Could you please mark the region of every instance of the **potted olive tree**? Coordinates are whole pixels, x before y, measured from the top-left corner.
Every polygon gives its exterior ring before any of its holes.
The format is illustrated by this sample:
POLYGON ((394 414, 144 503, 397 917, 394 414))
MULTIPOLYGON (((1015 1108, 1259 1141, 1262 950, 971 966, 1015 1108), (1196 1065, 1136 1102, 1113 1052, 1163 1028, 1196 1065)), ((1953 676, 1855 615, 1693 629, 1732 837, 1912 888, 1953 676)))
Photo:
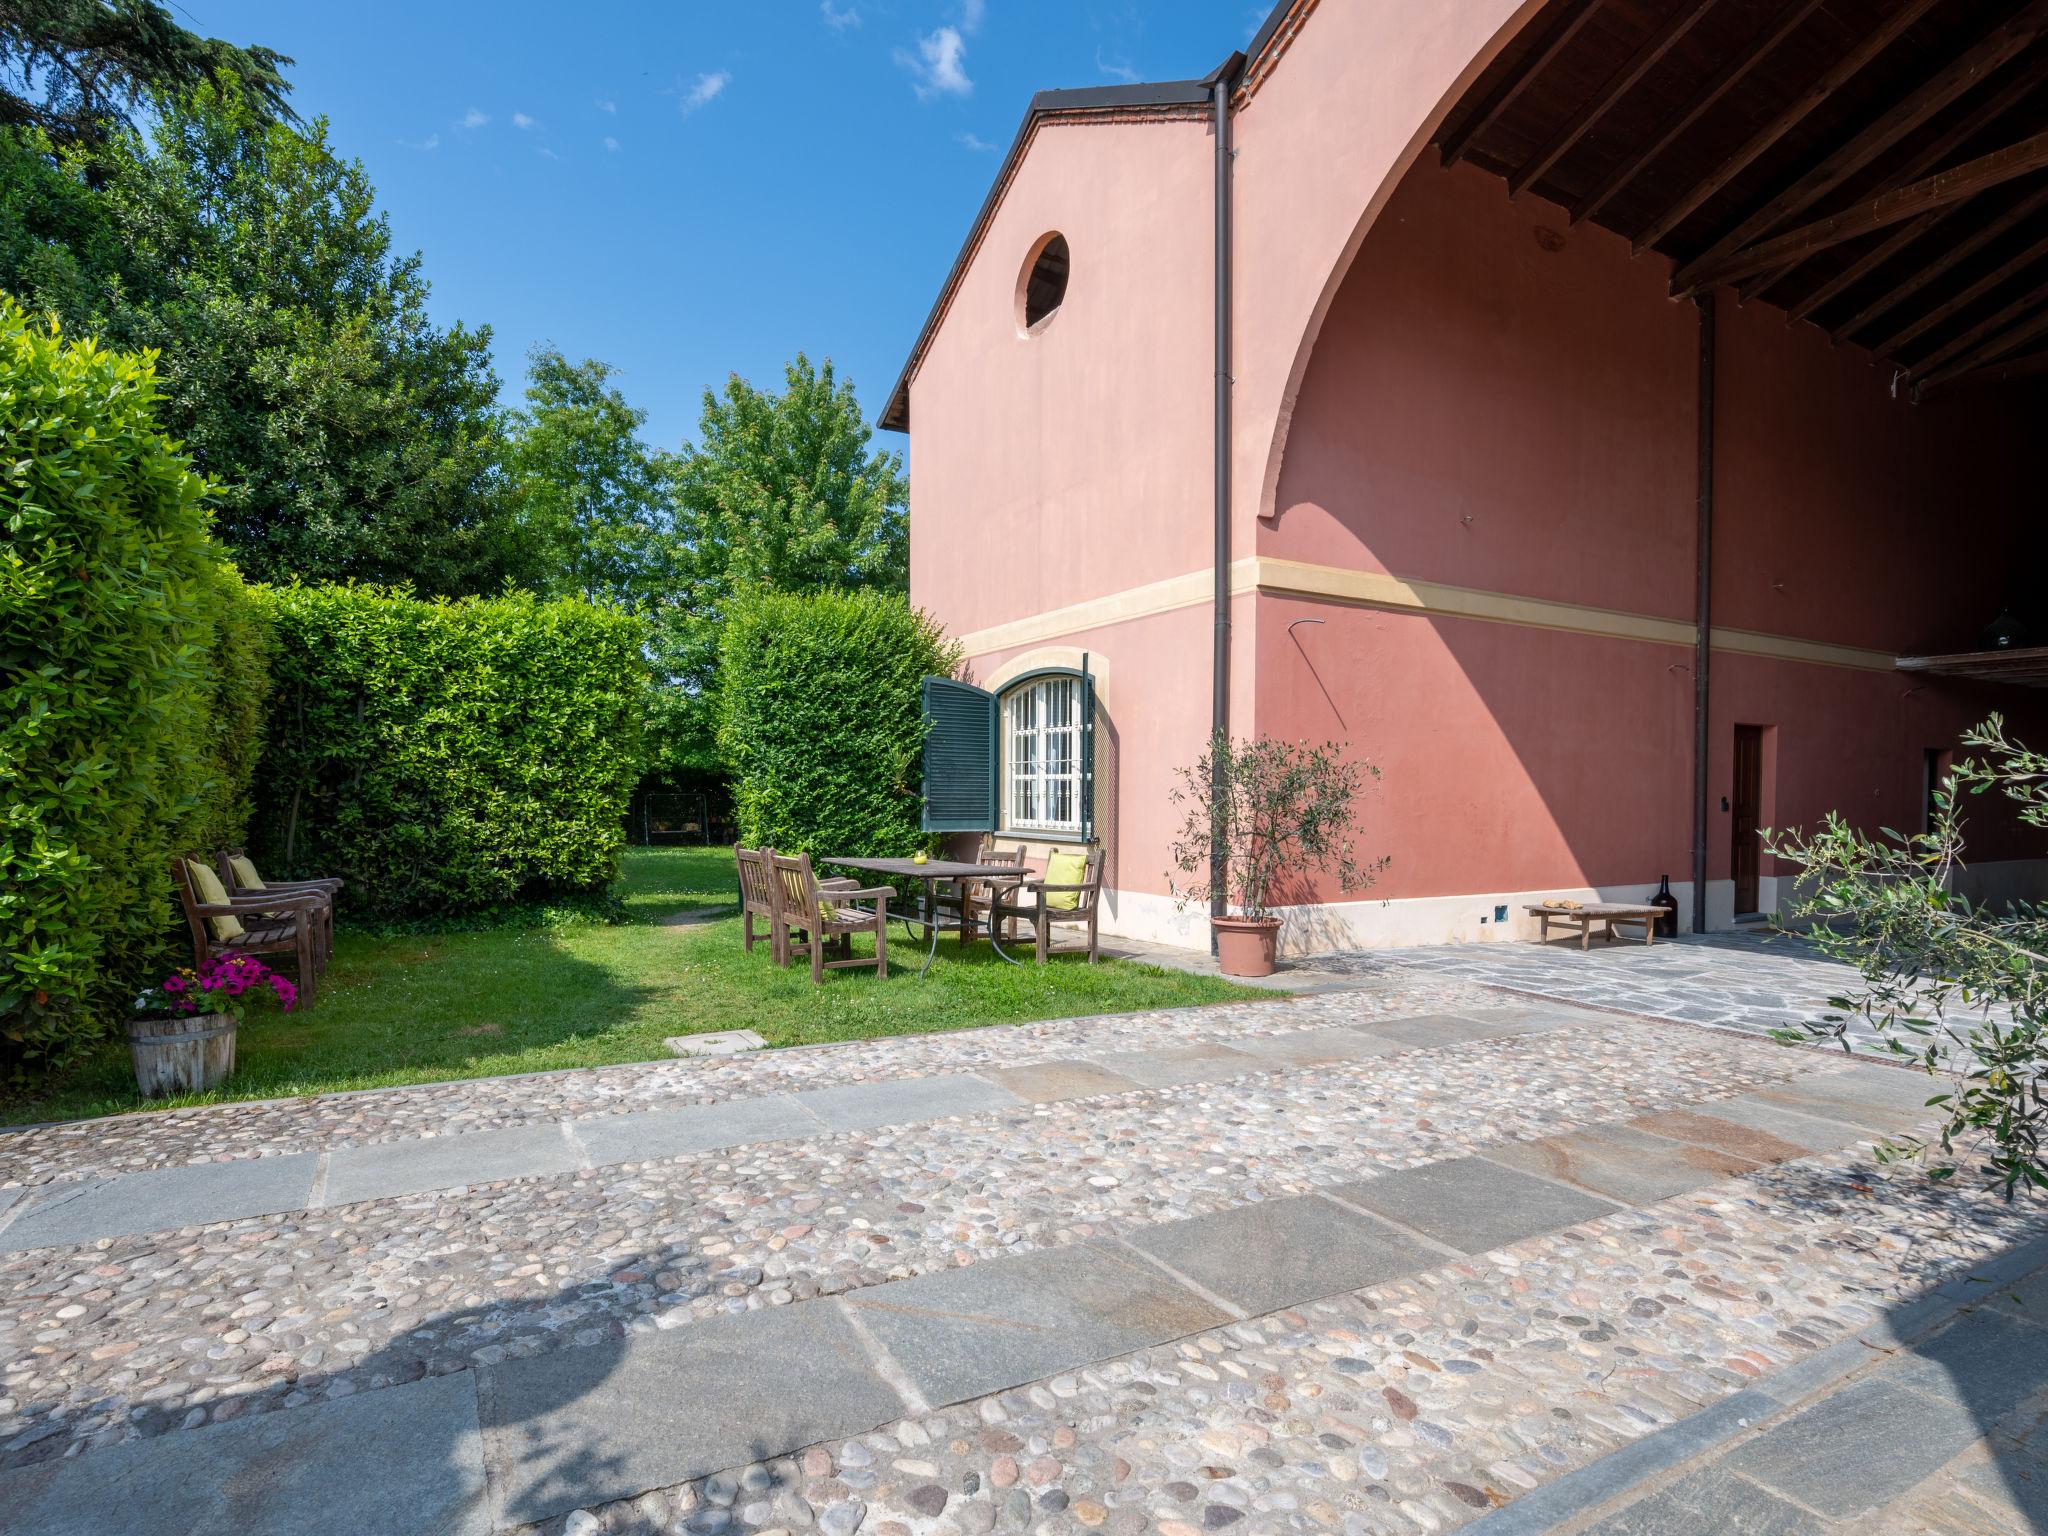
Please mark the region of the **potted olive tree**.
POLYGON ((1211 918, 1220 970, 1229 975, 1262 976, 1274 971, 1280 921, 1271 908, 1288 897, 1308 900, 1310 875, 1330 875, 1343 894, 1367 889, 1387 863, 1386 857, 1361 865, 1355 858, 1357 800, 1367 781, 1381 776, 1373 764, 1346 762, 1335 742, 1315 747, 1263 736, 1237 741, 1218 735, 1196 765, 1182 768, 1173 801, 1186 807, 1184 823, 1170 851, 1177 873, 1170 883, 1180 905, 1222 897, 1224 913, 1211 918))

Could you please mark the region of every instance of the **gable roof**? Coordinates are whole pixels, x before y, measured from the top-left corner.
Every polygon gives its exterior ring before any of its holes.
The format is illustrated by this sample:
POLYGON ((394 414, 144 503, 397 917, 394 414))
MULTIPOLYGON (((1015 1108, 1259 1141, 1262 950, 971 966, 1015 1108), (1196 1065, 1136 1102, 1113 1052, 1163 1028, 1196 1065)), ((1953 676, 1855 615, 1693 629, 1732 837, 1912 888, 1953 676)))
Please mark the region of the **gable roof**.
POLYGON ((1235 52, 1203 79, 1044 91, 1035 94, 876 423, 885 430, 909 430, 909 386, 1031 138, 1044 120, 1064 116, 1084 121, 1124 116, 1192 116, 1209 103, 1215 82, 1228 74, 1238 77, 1240 98, 1268 74, 1318 0, 1278 0, 1242 52, 1235 52))
POLYGON ((887 430, 909 430, 909 386, 927 349, 1037 128, 1050 117, 1093 121, 1128 116, 1191 115, 1206 107, 1222 67, 1205 79, 1043 91, 1035 94, 876 423, 887 430))

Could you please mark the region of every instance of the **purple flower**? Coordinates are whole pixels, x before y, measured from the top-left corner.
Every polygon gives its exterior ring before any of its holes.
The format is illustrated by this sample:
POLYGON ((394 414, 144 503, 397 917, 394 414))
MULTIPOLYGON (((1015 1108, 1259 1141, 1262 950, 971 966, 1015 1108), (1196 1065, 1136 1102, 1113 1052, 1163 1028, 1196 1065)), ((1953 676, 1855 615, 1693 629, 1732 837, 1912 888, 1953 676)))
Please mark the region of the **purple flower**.
POLYGON ((175 974, 163 980, 162 989, 167 992, 175 994, 184 991, 186 986, 185 978, 175 974))

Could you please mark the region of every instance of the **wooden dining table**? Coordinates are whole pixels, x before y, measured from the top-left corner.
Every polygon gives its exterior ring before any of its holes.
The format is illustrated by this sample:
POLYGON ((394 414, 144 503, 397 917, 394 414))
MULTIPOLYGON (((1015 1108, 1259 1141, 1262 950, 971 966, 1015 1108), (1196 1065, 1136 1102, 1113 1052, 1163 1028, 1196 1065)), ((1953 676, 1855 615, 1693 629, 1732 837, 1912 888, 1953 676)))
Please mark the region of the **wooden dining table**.
MULTIPOLYGON (((909 858, 820 857, 819 862, 846 869, 893 878, 903 878, 921 882, 924 889, 924 914, 920 925, 929 933, 928 955, 918 974, 921 980, 934 963, 939 931, 935 889, 943 881, 1000 878, 1018 882, 1031 877, 1029 871, 1017 864, 991 864, 930 859, 921 863, 909 858)), ((995 953, 1004 961, 1021 967, 1023 963, 1003 951, 995 926, 991 924, 990 941, 995 953)), ((915 932, 920 920, 892 913, 909 930, 915 932)))

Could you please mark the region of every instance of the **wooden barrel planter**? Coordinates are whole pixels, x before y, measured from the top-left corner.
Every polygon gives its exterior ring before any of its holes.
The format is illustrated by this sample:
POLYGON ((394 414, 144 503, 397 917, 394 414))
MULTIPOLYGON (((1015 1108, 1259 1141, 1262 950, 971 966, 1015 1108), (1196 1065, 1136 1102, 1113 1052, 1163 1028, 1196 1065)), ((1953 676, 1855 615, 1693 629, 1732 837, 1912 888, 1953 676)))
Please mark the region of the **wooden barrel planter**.
POLYGON ((130 1020, 127 1033, 138 1087, 145 1097, 197 1092, 219 1085, 234 1069, 237 1021, 232 1014, 210 1013, 130 1020))

